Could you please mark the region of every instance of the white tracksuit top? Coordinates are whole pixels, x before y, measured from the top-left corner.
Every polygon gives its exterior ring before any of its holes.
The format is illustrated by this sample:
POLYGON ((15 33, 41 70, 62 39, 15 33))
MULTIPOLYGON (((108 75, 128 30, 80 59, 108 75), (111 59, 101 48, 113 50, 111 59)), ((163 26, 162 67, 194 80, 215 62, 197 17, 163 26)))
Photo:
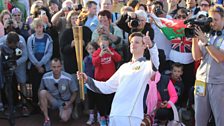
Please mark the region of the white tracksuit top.
MULTIPOLYGON (((121 66, 108 81, 104 82, 97 81, 92 79, 93 78, 88 78, 87 83, 87 87, 96 92, 105 94, 109 94, 115 92, 117 92, 116 93, 113 100, 111 109, 110 116, 123 116, 127 117, 128 116, 137 117, 143 119, 144 112, 143 111, 143 98, 146 87, 147 84, 153 72, 152 68, 152 64, 151 61, 146 61, 144 57, 143 57, 138 60, 139 61, 126 63, 121 66)), ((158 68, 159 63, 157 47, 156 46, 154 47, 148 50, 150 50, 151 60, 152 60, 155 67, 158 68)))

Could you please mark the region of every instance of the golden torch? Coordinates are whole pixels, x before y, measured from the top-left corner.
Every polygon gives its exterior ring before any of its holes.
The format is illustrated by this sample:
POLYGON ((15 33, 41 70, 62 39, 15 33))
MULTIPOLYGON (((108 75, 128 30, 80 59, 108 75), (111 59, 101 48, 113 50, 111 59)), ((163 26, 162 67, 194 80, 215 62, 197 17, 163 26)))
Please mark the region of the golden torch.
MULTIPOLYGON (((75 47, 76 59, 77 59, 78 71, 83 72, 83 68, 82 64, 83 60, 83 31, 82 26, 76 26, 74 27, 73 28, 73 34, 75 47)), ((80 95, 80 99, 83 100, 85 99, 84 88, 84 81, 83 79, 79 79, 79 83, 80 95)))

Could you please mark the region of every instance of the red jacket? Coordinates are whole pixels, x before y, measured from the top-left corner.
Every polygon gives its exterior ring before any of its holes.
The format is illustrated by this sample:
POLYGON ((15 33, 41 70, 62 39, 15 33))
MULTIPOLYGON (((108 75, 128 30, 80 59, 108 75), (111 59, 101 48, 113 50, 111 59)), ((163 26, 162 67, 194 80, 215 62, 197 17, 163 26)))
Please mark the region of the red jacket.
POLYGON ((92 61, 95 68, 94 76, 96 80, 101 81, 105 81, 109 79, 116 71, 115 63, 119 62, 120 60, 121 62, 121 58, 120 54, 117 53, 114 49, 110 47, 110 49, 114 54, 115 55, 111 55, 107 53, 105 54, 101 57, 99 55, 101 51, 101 48, 99 48, 93 53, 92 57, 92 61))

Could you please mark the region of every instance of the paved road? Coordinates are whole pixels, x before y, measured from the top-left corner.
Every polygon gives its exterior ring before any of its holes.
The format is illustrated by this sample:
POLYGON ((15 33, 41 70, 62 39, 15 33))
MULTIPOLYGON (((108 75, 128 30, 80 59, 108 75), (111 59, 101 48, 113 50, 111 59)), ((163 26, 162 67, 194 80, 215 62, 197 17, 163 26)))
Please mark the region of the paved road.
MULTIPOLYGON (((16 120, 16 126, 42 126, 43 120, 44 119, 42 114, 34 114, 28 117, 17 117, 16 120)), ((72 119, 68 121, 70 122, 63 123, 65 122, 60 122, 59 116, 58 118, 56 115, 53 115, 51 121, 52 119, 52 126, 86 126, 86 124, 85 123, 88 117, 87 115, 82 115, 80 118, 76 119, 72 119)), ((9 126, 8 120, 4 119, 1 119, 5 117, 3 115, 1 112, 0 114, 0 126, 9 126)), ((96 124, 94 125, 92 126, 99 126, 96 124)))

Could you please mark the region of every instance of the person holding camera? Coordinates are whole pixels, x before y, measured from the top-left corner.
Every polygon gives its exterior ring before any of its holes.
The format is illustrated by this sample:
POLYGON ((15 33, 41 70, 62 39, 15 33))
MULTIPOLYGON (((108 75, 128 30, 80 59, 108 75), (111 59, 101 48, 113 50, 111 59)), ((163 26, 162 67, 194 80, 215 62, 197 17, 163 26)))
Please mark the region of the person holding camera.
POLYGON ((56 13, 52 16, 51 21, 53 26, 56 26, 59 33, 59 37, 61 36, 63 32, 66 28, 67 23, 66 19, 68 14, 72 9, 73 11, 72 5, 73 7, 73 2, 70 0, 65 0, 62 4, 62 8, 56 13))
POLYGON ((152 41, 154 37, 154 33, 150 23, 146 22, 147 17, 147 13, 144 11, 142 10, 138 10, 134 12, 129 12, 122 14, 120 19, 118 19, 117 23, 116 21, 117 26, 126 32, 130 34, 133 32, 142 32, 144 34, 148 31, 149 31, 149 35, 152 41))
POLYGON ((165 18, 169 19, 171 17, 165 13, 163 9, 163 3, 159 1, 153 1, 149 0, 151 1, 147 1, 147 9, 148 17, 147 21, 151 22, 151 25, 154 31, 155 37, 154 35, 154 40, 153 40, 157 45, 159 53, 159 57, 160 63, 159 69, 160 73, 165 73, 166 70, 169 69, 169 54, 171 49, 171 45, 170 40, 168 40, 166 36, 164 34, 156 24, 150 16, 151 14, 155 14, 157 17, 161 18, 165 18))
MULTIPOLYGON (((129 35, 134 32, 140 32, 144 34, 146 34, 147 31, 149 31, 149 35, 151 40, 155 39, 154 38, 154 30, 152 28, 150 23, 146 22, 147 17, 147 13, 145 11, 141 10, 138 10, 134 12, 128 12, 121 15, 121 17, 116 23, 118 27, 128 33, 129 35)), ((130 61, 131 57, 131 55, 130 51, 128 51, 126 56, 126 61, 130 61)), ((149 59, 149 55, 147 51, 146 54, 146 58, 149 59)))
POLYGON ((60 10, 61 5, 59 4, 61 4, 59 0, 48 0, 47 2, 47 6, 51 15, 52 16, 60 10))
MULTIPOLYGON (((107 81, 116 71, 116 63, 120 62, 121 61, 121 57, 119 53, 117 52, 110 46, 111 44, 110 40, 107 35, 100 35, 98 40, 98 44, 100 47, 93 53, 92 57, 92 61, 93 65, 95 68, 94 74, 94 78, 99 81, 107 81)), ((106 122, 107 124, 109 123, 105 121, 110 119, 107 117, 109 116, 111 105, 114 95, 114 93, 109 93, 111 94, 98 94, 97 97, 98 98, 97 103, 97 109, 99 110, 100 116, 100 126, 106 126, 106 122)))
POLYGON ((171 19, 172 17, 166 13, 163 9, 163 3, 160 1, 154 1, 153 3, 152 1, 151 10, 152 14, 153 13, 158 17, 164 18, 171 19))
MULTIPOLYGON (((17 82, 20 84, 21 91, 24 96, 27 96, 26 81, 27 81, 26 74, 26 62, 28 58, 28 55, 26 43, 25 39, 20 35, 13 31, 12 31, 7 34, 8 35, 3 36, 0 40, 0 46, 1 44, 6 45, 8 45, 9 42, 17 41, 16 49, 15 51, 17 56, 15 60, 16 63, 14 73, 16 77, 17 82)), ((22 111, 22 115, 24 116, 28 116, 29 114, 29 112, 26 105, 26 101, 24 97, 22 97, 22 105, 23 103, 22 111)), ((13 86, 16 90, 17 88, 17 84, 14 84, 13 86)))
POLYGON ((43 78, 42 78, 38 94, 39 97, 40 107, 44 115, 45 119, 43 126, 51 126, 50 118, 49 117, 48 112, 48 108, 57 109, 59 109, 59 115, 62 121, 66 122, 70 119, 73 107, 73 103, 75 100, 77 95, 78 87, 76 82, 72 76, 72 75, 62 71, 62 64, 60 60, 56 58, 55 58, 51 60, 51 70, 53 71, 44 74, 43 78))
POLYGON ((195 61, 201 60, 200 65, 197 70, 195 86, 195 89, 201 89, 199 90, 195 90, 195 122, 196 126, 206 126, 211 113, 212 112, 214 116, 216 125, 219 126, 224 126, 224 108, 223 110, 224 102, 224 73, 224 29, 223 31, 224 25, 224 8, 220 5, 215 5, 209 9, 209 17, 213 18, 210 24, 213 31, 207 34, 203 33, 201 29, 198 27, 195 28, 196 35, 193 40, 192 49, 192 54, 195 61))
POLYGON ((79 12, 82 10, 82 5, 80 4, 73 3, 73 1, 71 0, 65 0, 62 4, 62 8, 56 13, 52 16, 51 21, 53 26, 57 26, 56 27, 59 33, 59 37, 61 37, 62 34, 65 29, 69 27, 66 26, 70 23, 68 22, 70 21, 66 20, 69 12, 73 10, 79 12))
POLYGON ((20 9, 18 8, 13 8, 11 11, 12 19, 15 20, 18 25, 18 27, 20 30, 20 35, 22 35, 23 36, 26 41, 31 34, 32 34, 31 31, 30 26, 22 20, 22 14, 20 9))
POLYGON ((16 33, 20 34, 20 30, 16 21, 17 20, 15 20, 11 18, 7 20, 6 21, 4 24, 5 30, 5 34, 7 34, 11 31, 15 31, 16 33))
POLYGON ((14 31, 15 31, 19 34, 20 34, 20 30, 16 21, 17 20, 12 19, 11 14, 8 10, 4 10, 1 12, 0 19, 1 21, 4 26, 4 33, 6 34, 13 30, 14 31))
POLYGON ((103 10, 98 13, 98 18, 99 24, 96 30, 94 30, 92 35, 92 39, 91 41, 97 42, 99 38, 100 35, 104 35, 103 34, 108 36, 108 37, 111 41, 111 46, 115 49, 120 53, 121 52, 122 40, 121 38, 123 37, 122 34, 121 28, 120 30, 116 25, 112 24, 111 15, 111 13, 107 10, 103 10))

